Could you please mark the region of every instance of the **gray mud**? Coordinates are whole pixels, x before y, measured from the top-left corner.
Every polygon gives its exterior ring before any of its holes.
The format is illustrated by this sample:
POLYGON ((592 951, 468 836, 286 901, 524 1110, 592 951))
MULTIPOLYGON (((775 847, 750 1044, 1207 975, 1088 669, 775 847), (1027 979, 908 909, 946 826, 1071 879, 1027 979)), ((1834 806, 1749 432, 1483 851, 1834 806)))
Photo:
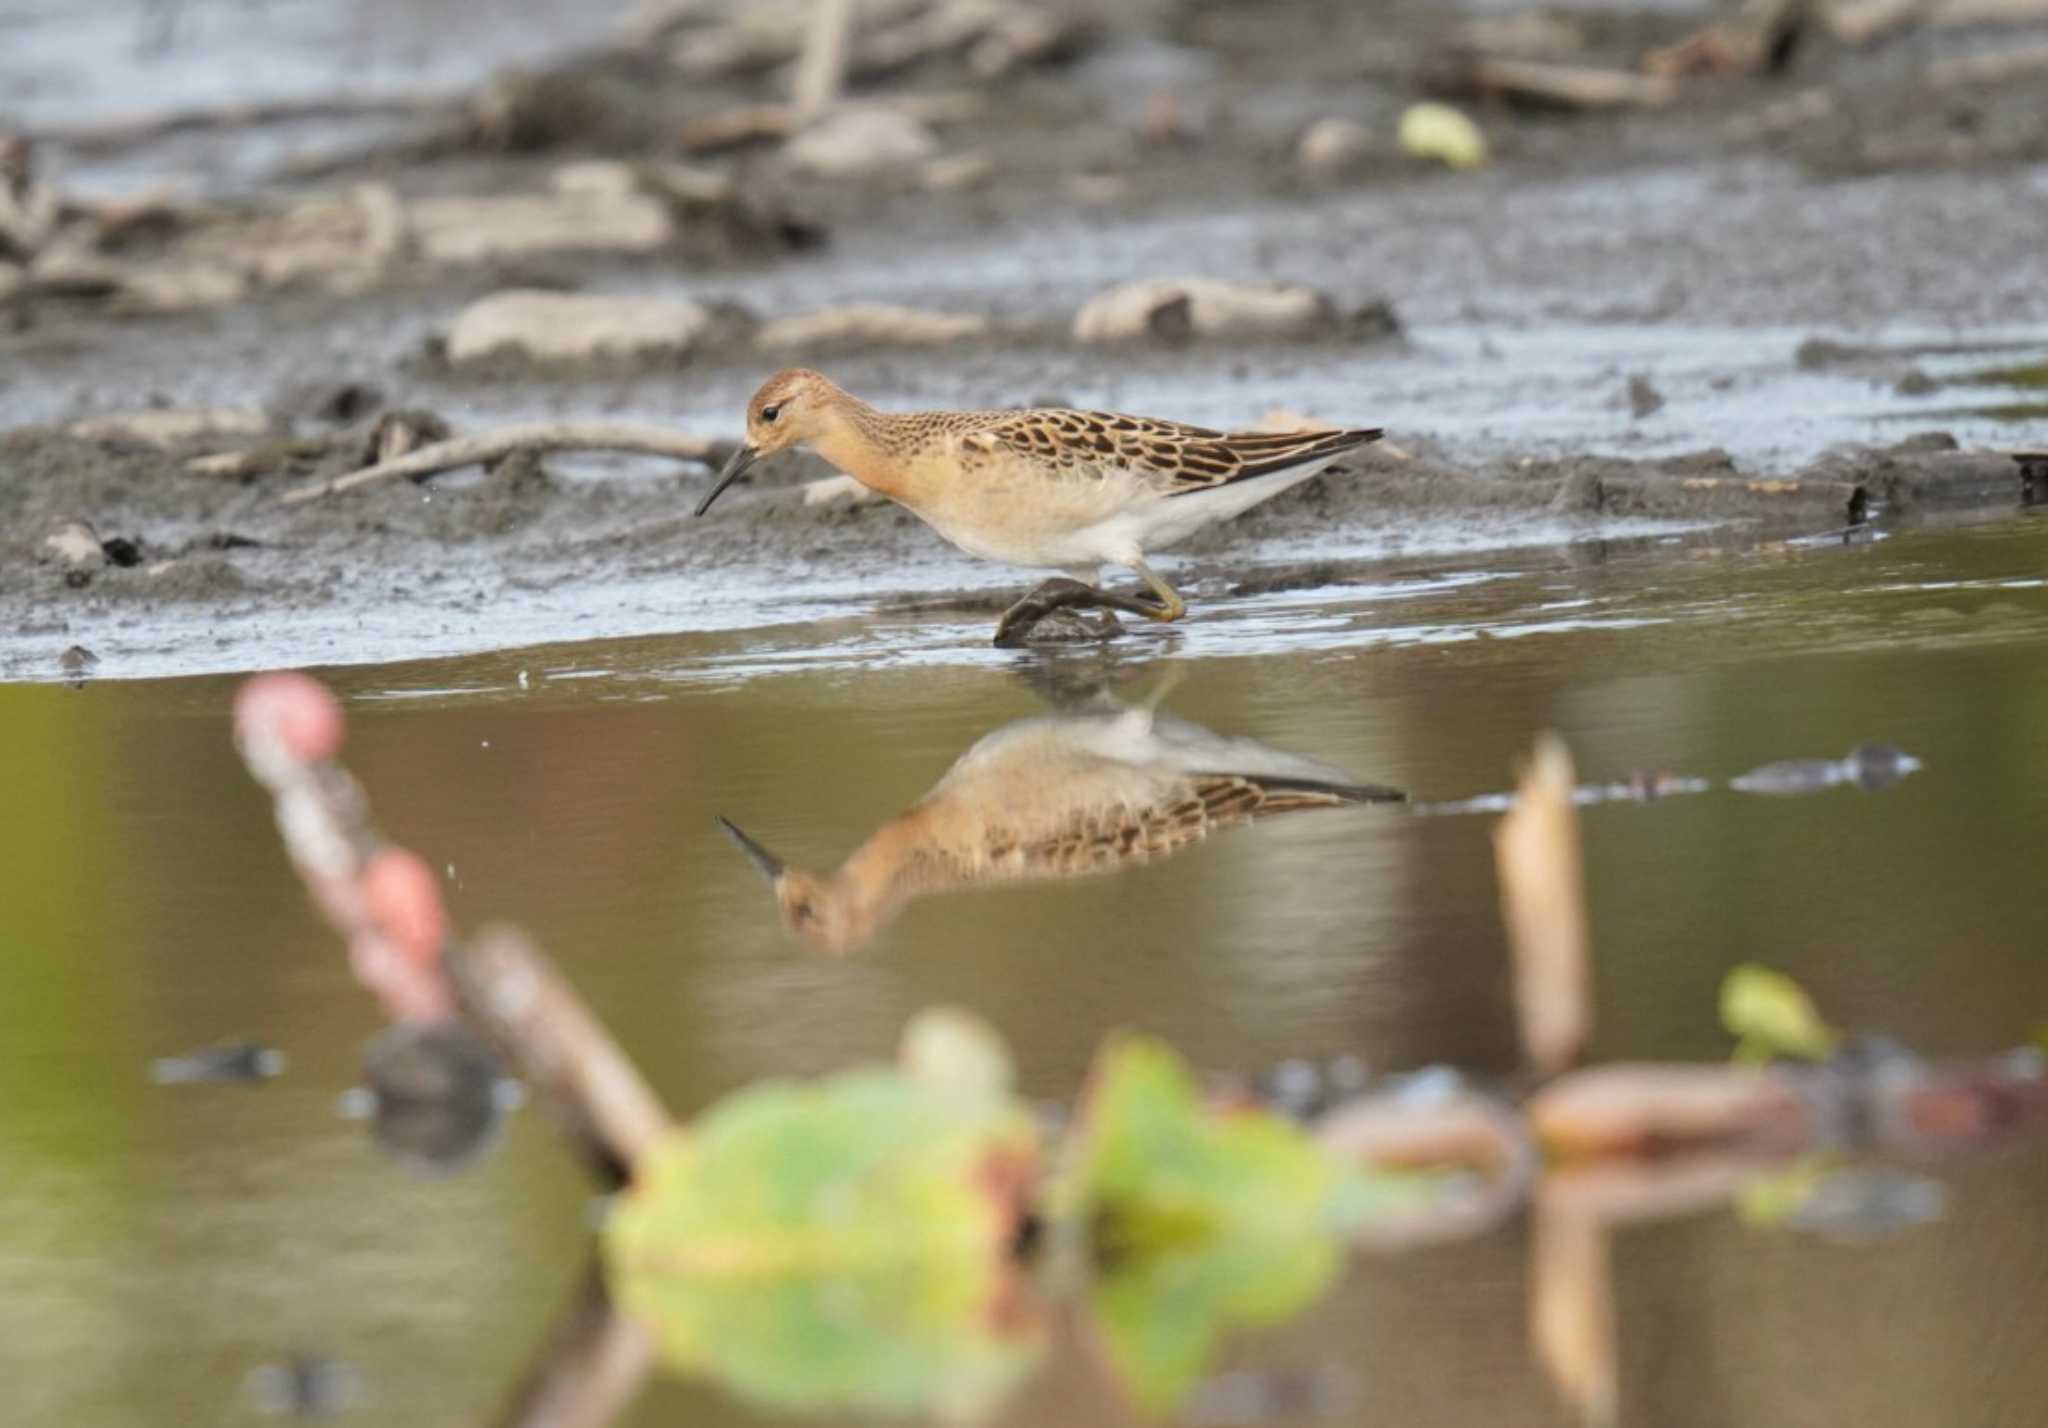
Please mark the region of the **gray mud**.
MULTIPOLYGON (((760 150, 705 161, 734 176, 742 202, 684 216, 674 245, 640 257, 572 253, 440 268, 410 259, 351 293, 282 286, 204 311, 125 317, 84 296, 16 297, 0 317, 0 624, 0 675, 56 679, 66 648, 92 649, 101 676, 369 660, 681 629, 733 629, 917 608, 998 609, 1035 577, 967 562, 893 507, 805 507, 792 486, 815 469, 775 462, 702 522, 687 517, 707 473, 643 457, 550 457, 283 507, 284 490, 344 467, 379 411, 422 408, 464 433, 549 415, 653 420, 730 440, 747 393, 770 367, 811 359, 878 404, 995 406, 1055 400, 1239 426, 1275 408, 1385 425, 1394 449, 1318 479, 1182 551, 1179 577, 1215 598, 1348 580, 1439 554, 1740 523, 1761 533, 1817 532, 1934 509, 2013 507, 2021 487, 2008 451, 2043 440, 2038 367, 2048 348, 2048 117, 2027 81, 1928 97, 1926 66, 1997 37, 1909 32, 1863 51, 1808 44, 1785 75, 1709 82, 1666 111, 1580 117, 1476 105, 1497 162, 1457 175, 1404 159, 1384 139, 1340 176, 1310 179, 1292 165, 1293 140, 1315 118, 1342 114, 1388 136, 1454 18, 1437 6, 1360 7, 1292 2, 1258 9, 1199 4, 1121 7, 1076 57, 985 83, 986 112, 941 132, 946 152, 985 153, 994 177, 968 190, 927 191, 906 179, 805 180, 760 150), (687 357, 576 368, 504 362, 450 369, 434 344, 465 303, 510 285, 687 297, 766 320, 845 302, 895 302, 998 318, 1003 336, 940 347, 758 353, 735 329, 687 357), (1077 345, 1065 335, 1073 311, 1114 282, 1187 273, 1311 283, 1343 314, 1391 309, 1399 330, 1367 322, 1303 342, 1077 345), (68 436, 75 419, 150 406, 261 408, 273 423, 265 436, 163 451, 68 436), (135 562, 67 564, 43 549, 47 534, 72 519, 134 544, 135 562), (247 481, 191 473, 191 455, 267 443, 276 461, 247 481), (1159 94, 1173 95, 1171 133, 1155 130, 1159 94)), ((536 89, 515 143, 464 143, 432 112, 352 151, 359 126, 339 125, 295 164, 238 133, 176 135, 110 155, 47 143, 49 172, 81 191, 119 189, 151 161, 218 173, 222 200, 259 204, 375 178, 403 195, 541 192, 562 164, 595 157, 657 162, 682 119, 769 93, 762 77, 678 88, 645 55, 573 64, 536 89)), ((1612 62, 1692 29, 1701 14, 1663 7, 1582 17, 1587 60, 1612 62)), ((956 60, 890 77, 892 91, 974 84, 956 60)))

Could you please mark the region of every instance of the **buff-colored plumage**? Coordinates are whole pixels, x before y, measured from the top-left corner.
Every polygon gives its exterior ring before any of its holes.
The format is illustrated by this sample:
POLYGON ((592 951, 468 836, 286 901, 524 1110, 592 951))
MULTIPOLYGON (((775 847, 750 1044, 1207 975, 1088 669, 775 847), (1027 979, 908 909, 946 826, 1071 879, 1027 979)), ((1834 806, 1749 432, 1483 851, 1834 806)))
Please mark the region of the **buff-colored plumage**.
POLYGON ((1058 408, 1005 411, 882 412, 858 400, 815 372, 795 368, 768 379, 748 405, 748 445, 698 510, 700 514, 754 457, 804 444, 864 485, 906 506, 962 550, 1010 565, 1063 570, 1091 586, 1103 565, 1120 565, 1138 572, 1160 600, 1157 605, 1117 604, 1162 619, 1177 619, 1186 605, 1145 563, 1146 552, 1171 545, 1311 477, 1335 459, 1380 437, 1379 429, 1230 433, 1148 417, 1058 408))
POLYGON ((1168 856, 1224 828, 1286 812, 1403 798, 1399 791, 1355 782, 1344 771, 1249 740, 1223 737, 1192 723, 1136 707, 1023 719, 985 736, 966 752, 922 800, 878 829, 829 876, 789 868, 732 829, 772 876, 786 925, 825 951, 844 952, 863 944, 911 898, 964 887, 1107 872, 1168 856))

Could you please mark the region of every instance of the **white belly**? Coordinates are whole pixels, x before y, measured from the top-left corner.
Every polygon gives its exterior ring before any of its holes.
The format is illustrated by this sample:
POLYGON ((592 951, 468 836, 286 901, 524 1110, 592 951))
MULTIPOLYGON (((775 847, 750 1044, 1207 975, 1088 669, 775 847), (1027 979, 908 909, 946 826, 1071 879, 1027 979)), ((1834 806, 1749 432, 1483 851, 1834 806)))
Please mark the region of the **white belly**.
POLYGON ((1002 520, 986 508, 970 511, 951 509, 913 510, 949 542, 973 555, 1001 563, 1032 568, 1067 569, 1129 563, 1149 551, 1169 548, 1208 526, 1230 519, 1316 474, 1336 458, 1332 455, 1273 473, 1191 493, 1166 496, 1147 490, 1105 488, 1103 505, 1117 507, 1098 519, 1066 526, 1054 521, 1002 520))
POLYGON ((1076 545, 1085 548, 1085 557, 1106 563, 1127 563, 1134 556, 1174 546, 1207 527, 1230 519, 1319 473, 1335 456, 1314 460, 1301 466, 1200 491, 1156 498, 1129 508, 1074 534, 1076 545))

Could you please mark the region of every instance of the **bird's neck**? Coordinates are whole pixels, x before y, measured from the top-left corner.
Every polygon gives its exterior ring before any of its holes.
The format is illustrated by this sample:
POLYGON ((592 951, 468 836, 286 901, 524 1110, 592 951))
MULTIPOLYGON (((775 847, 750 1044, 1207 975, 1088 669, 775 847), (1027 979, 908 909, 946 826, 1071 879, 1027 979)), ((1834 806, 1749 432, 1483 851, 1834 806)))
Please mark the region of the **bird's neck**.
POLYGON ((835 467, 881 494, 901 499, 907 489, 900 416, 882 412, 848 395, 836 407, 833 421, 823 434, 811 440, 812 449, 835 467))

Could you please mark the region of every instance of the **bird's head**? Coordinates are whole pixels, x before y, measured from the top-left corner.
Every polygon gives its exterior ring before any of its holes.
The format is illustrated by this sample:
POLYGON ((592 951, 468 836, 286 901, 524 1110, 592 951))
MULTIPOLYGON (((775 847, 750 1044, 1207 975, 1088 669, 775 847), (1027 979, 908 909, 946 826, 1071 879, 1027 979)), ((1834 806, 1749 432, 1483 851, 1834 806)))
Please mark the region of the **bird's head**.
POLYGON ((817 440, 833 431, 844 416, 845 394, 825 377, 810 369, 792 368, 778 372, 759 387, 747 405, 746 441, 730 458, 694 514, 703 516, 717 498, 761 457, 817 440))
POLYGON ((787 864, 722 816, 720 826, 770 883, 785 927, 816 950, 836 955, 848 953, 869 940, 875 929, 873 910, 848 887, 787 864))

